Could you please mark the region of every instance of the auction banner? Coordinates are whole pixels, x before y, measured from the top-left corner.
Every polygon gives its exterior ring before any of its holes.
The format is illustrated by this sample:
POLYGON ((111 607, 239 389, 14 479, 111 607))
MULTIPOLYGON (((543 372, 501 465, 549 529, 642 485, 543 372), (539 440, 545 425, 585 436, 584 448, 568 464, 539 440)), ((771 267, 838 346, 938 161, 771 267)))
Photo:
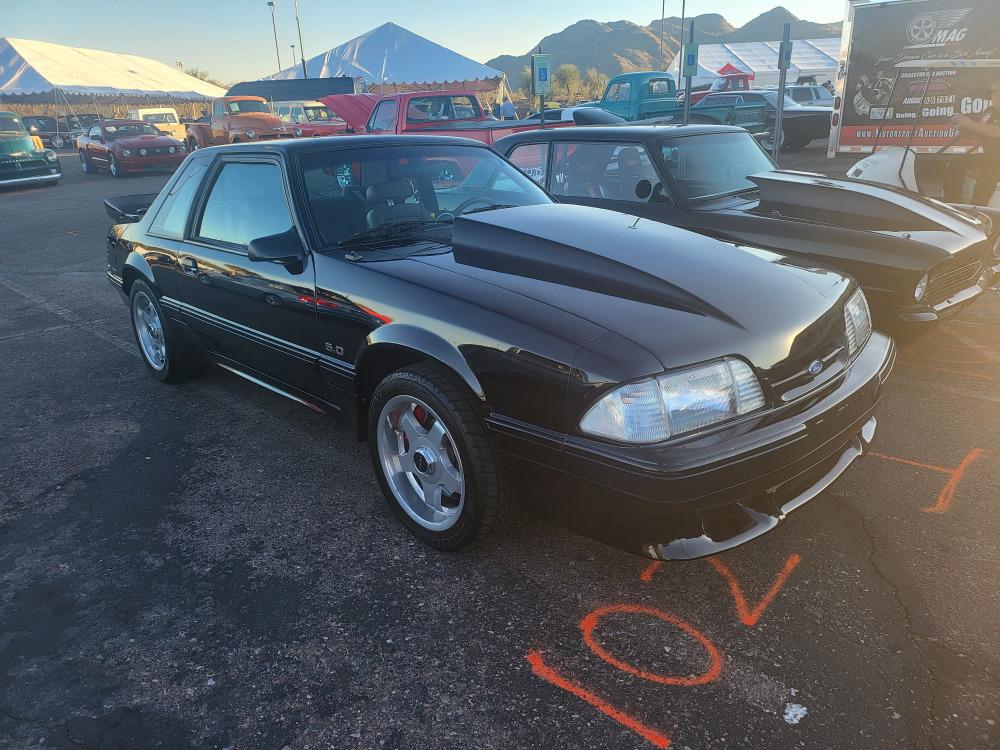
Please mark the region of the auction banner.
POLYGON ((905 0, 897 2, 855 6, 839 136, 838 151, 867 152, 875 146, 912 146, 919 151, 935 151, 945 145, 962 152, 978 145, 974 139, 964 138, 949 123, 957 113, 981 118, 989 108, 990 80, 1000 75, 1000 68, 990 67, 988 61, 1000 58, 1000 0, 905 0), (914 62, 915 67, 896 67, 906 61, 964 60, 965 68, 925 68, 914 62))

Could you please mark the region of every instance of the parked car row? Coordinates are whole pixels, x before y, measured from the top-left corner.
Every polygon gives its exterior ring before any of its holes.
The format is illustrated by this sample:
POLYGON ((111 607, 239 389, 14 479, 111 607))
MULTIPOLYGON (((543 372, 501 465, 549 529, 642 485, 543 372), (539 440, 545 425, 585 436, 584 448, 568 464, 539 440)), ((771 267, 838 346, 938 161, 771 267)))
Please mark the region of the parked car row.
POLYGON ((318 411, 345 418, 367 444, 388 506, 413 534, 439 549, 456 549, 493 535, 511 517, 512 498, 577 530, 635 554, 658 559, 687 559, 716 553, 760 536, 829 486, 869 449, 877 427, 875 414, 896 356, 892 338, 873 329, 934 324, 977 299, 1000 271, 1000 222, 987 211, 957 209, 869 184, 779 171, 746 129, 714 125, 679 127, 522 127, 503 133, 458 92, 423 92, 328 102, 356 134, 333 138, 258 139, 190 153, 159 195, 108 198, 107 276, 129 306, 135 337, 147 369, 162 381, 193 377, 210 362, 318 411))
POLYGON ((40 146, 37 136, 32 136, 19 116, 15 112, 0 111, 0 187, 17 186, 33 184, 55 184, 60 180, 62 173, 57 154, 51 150, 40 146))

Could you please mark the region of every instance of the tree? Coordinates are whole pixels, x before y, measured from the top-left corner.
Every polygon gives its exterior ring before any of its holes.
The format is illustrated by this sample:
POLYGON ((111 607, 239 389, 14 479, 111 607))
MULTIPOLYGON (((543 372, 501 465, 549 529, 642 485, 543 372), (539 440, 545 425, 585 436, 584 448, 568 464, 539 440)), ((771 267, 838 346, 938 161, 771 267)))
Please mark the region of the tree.
POLYGON ((198 79, 225 89, 230 87, 229 83, 222 82, 212 77, 208 72, 195 67, 191 68, 184 68, 183 72, 198 79))
POLYGON ((582 81, 579 69, 575 64, 565 63, 557 67, 552 77, 552 88, 554 97, 569 102, 578 99, 583 93, 582 81))
POLYGON ((589 68, 586 73, 583 83, 584 96, 588 99, 592 100, 600 98, 603 93, 603 85, 602 78, 596 68, 589 68))

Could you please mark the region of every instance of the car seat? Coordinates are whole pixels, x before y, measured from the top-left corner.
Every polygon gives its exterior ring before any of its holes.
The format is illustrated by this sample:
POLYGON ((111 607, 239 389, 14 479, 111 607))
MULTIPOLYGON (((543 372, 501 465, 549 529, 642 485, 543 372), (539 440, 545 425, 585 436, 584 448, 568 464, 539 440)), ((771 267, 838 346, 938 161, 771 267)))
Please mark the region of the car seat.
POLYGON ((414 189, 412 183, 408 180, 393 180, 387 182, 371 185, 367 188, 366 195, 368 203, 373 207, 367 212, 366 223, 369 228, 391 223, 410 220, 432 220, 432 215, 424 206, 418 203, 409 203, 405 201, 414 195, 414 189))

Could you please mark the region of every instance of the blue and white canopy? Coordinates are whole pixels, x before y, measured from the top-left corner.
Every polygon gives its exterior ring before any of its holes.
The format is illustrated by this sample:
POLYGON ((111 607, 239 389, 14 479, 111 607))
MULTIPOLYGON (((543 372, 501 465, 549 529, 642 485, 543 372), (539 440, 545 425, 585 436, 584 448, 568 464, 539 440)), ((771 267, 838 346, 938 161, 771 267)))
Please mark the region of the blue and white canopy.
POLYGON ((137 56, 61 45, 42 41, 7 38, 0 38, 0 95, 28 96, 48 93, 57 90, 66 95, 107 96, 157 96, 184 99, 200 99, 224 96, 225 90, 189 75, 174 67, 158 61, 137 56))
MULTIPOLYGON (((469 81, 505 81, 505 73, 475 61, 405 29, 393 23, 389 22, 330 50, 307 60, 306 67, 310 78, 344 76, 363 79, 368 85, 387 84, 405 85, 420 84, 441 84, 469 81)), ((277 79, 303 78, 302 65, 294 65, 270 77, 277 79)))

